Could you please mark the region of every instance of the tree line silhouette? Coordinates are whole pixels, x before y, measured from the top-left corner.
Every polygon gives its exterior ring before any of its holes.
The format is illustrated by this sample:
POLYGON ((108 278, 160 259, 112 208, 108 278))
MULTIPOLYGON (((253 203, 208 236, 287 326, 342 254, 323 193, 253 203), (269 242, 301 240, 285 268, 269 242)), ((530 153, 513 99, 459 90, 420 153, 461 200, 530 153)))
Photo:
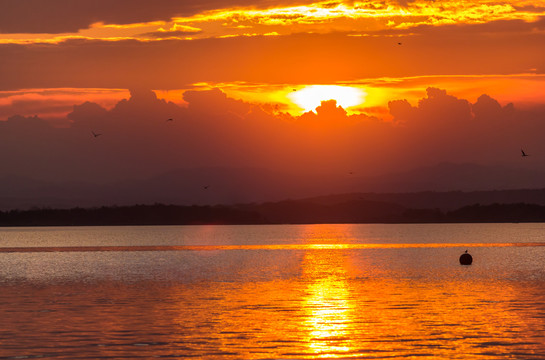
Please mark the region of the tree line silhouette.
POLYGON ((89 208, 55 209, 44 208, 25 210, 13 210, 0 212, 0 226, 88 226, 111 225, 189 225, 212 224, 281 224, 326 223, 446 223, 501 222, 545 222, 545 206, 524 203, 483 205, 477 204, 462 207, 452 211, 442 211, 438 209, 420 209, 406 208, 397 204, 366 201, 327 205, 298 201, 284 201, 275 203, 253 204, 230 206, 223 205, 207 206, 186 206, 157 204, 151 205, 117 206, 89 208))

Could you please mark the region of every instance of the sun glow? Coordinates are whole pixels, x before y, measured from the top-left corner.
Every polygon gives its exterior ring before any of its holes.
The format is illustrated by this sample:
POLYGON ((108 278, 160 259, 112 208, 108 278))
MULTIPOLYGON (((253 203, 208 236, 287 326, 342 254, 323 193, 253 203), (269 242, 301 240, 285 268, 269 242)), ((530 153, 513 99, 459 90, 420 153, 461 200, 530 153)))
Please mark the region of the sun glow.
POLYGON ((335 100, 340 107, 347 108, 360 105, 365 101, 366 93, 365 91, 359 88, 335 85, 310 85, 299 90, 295 90, 287 96, 293 101, 293 102, 306 111, 311 111, 320 105, 322 101, 335 100))

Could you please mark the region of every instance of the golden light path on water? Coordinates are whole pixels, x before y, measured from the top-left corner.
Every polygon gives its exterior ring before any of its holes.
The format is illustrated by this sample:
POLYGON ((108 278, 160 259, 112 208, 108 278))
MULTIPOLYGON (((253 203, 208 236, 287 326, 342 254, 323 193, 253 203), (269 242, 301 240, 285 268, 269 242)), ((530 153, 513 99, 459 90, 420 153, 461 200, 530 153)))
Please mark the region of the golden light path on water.
POLYGON ((311 252, 306 254, 303 260, 303 268, 305 272, 312 272, 311 276, 315 276, 320 273, 331 271, 329 275, 323 277, 319 276, 307 289, 308 296, 304 300, 304 305, 308 315, 306 322, 310 330, 308 336, 307 343, 310 350, 318 355, 328 353, 323 357, 333 357, 332 353, 340 353, 349 351, 352 347, 350 343, 350 324, 352 317, 353 305, 350 301, 346 282, 342 279, 342 270, 339 275, 339 260, 342 261, 342 254, 332 254, 333 256, 318 252, 311 252))
MULTIPOLYGON (((353 305, 350 301, 346 279, 345 256, 339 252, 310 251, 305 253, 302 262, 302 271, 305 278, 312 279, 309 283, 307 290, 307 295, 303 301, 307 314, 306 320, 309 331, 307 342, 309 349, 318 356, 326 358, 333 357, 335 353, 344 353, 350 351, 351 347, 350 341, 351 333, 349 329, 352 317, 353 305)), ((314 226, 310 225, 305 228, 306 233, 303 237, 310 242, 320 241, 320 231, 316 231, 314 226)), ((338 233, 338 229, 330 228, 327 236, 342 237, 338 233)))
MULTIPOLYGON (((513 324, 527 329, 527 320, 510 311, 507 304, 518 303, 517 295, 512 287, 498 284, 492 284, 501 300, 489 298, 476 300, 472 292, 477 292, 477 298, 489 292, 486 287, 469 289, 467 285, 454 281, 424 285, 398 280, 353 282, 354 273, 371 272, 371 264, 353 263, 354 259, 343 251, 315 251, 322 249, 351 249, 349 244, 314 244, 321 242, 333 242, 347 235, 340 228, 308 225, 303 238, 310 243, 302 261, 302 277, 307 279, 306 295, 302 301, 306 315, 305 322, 308 333, 306 343, 312 355, 308 358, 352 358, 367 357, 372 353, 389 357, 393 350, 405 347, 404 355, 408 357, 415 356, 434 357, 444 353, 446 357, 451 351, 450 340, 476 337, 472 325, 485 323, 486 331, 500 337, 507 337, 513 324), (446 329, 439 331, 430 330, 446 324, 446 329), (481 307, 479 301, 490 306, 481 307), (382 295, 384 303, 377 300, 382 295), (382 340, 392 338, 392 343, 382 340)), ((376 247, 354 247, 361 249, 389 248, 394 249, 430 246, 436 248, 446 244, 397 244, 390 246, 376 243, 376 247)), ((473 344, 464 341, 457 350, 466 355, 474 351, 473 344)), ((500 348, 505 345, 500 341, 488 341, 484 347, 500 348)), ((494 244, 502 246, 521 246, 521 244, 494 244)), ((534 243, 530 246, 541 246, 545 244, 534 243)), ((479 247, 486 244, 472 244, 479 247)))
POLYGON ((390 249, 413 248, 448 248, 497 247, 540 247, 545 246, 545 242, 519 242, 515 243, 433 243, 385 244, 381 243, 375 244, 346 244, 342 243, 336 244, 289 244, 267 245, 192 245, 172 246, 168 245, 134 246, 70 246, 36 247, 31 246, 25 247, 0 247, 0 253, 19 252, 79 252, 138 251, 216 251, 220 250, 224 251, 229 250, 345 250, 368 249, 390 249))

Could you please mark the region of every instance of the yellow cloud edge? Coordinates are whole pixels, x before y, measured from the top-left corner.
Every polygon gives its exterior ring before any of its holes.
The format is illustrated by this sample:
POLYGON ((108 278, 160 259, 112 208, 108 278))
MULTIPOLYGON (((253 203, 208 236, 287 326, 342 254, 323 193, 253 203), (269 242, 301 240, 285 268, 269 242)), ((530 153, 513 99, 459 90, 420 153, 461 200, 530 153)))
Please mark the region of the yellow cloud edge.
POLYGON ((532 4, 526 1, 514 1, 501 3, 490 1, 476 3, 457 0, 437 2, 412 2, 403 7, 393 2, 372 1, 347 4, 343 3, 319 2, 302 6, 290 6, 264 9, 246 8, 230 8, 214 10, 187 17, 175 17, 169 22, 162 21, 144 22, 129 24, 105 24, 100 22, 94 23, 91 27, 76 34, 47 35, 31 34, 0 34, 0 44, 60 43, 69 39, 88 39, 110 41, 133 39, 141 41, 158 41, 162 39, 146 37, 144 33, 164 31, 167 38, 169 31, 192 31, 201 33, 188 37, 170 37, 177 39, 191 40, 210 37, 223 38, 242 36, 277 35, 286 35, 293 32, 316 31, 315 26, 320 26, 326 31, 347 31, 347 27, 363 36, 369 33, 366 21, 380 21, 380 26, 384 29, 406 29, 420 25, 438 26, 448 24, 475 24, 501 20, 522 20, 528 22, 535 21, 541 16, 545 16, 545 11, 526 11, 523 6, 532 4))

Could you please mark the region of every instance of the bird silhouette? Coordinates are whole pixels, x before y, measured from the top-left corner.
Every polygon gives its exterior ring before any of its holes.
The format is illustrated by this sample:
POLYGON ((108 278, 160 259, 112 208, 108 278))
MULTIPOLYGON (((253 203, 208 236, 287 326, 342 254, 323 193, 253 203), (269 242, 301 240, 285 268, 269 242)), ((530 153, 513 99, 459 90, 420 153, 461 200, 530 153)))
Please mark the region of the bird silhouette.
POLYGON ((102 135, 101 133, 96 133, 93 131, 92 130, 92 134, 94 137, 95 138, 102 135))
POLYGON ((402 45, 402 43, 400 42, 396 43, 399 45, 402 45))
POLYGON ((166 120, 167 122, 174 121, 174 119, 172 118, 170 118, 166 120))
POLYGON ((204 188, 205 190, 209 188, 209 185, 205 185, 207 186, 203 186, 203 190, 204 188))
POLYGON ((529 155, 525 153, 523 149, 521 149, 522 157, 526 157, 529 156, 529 155))

